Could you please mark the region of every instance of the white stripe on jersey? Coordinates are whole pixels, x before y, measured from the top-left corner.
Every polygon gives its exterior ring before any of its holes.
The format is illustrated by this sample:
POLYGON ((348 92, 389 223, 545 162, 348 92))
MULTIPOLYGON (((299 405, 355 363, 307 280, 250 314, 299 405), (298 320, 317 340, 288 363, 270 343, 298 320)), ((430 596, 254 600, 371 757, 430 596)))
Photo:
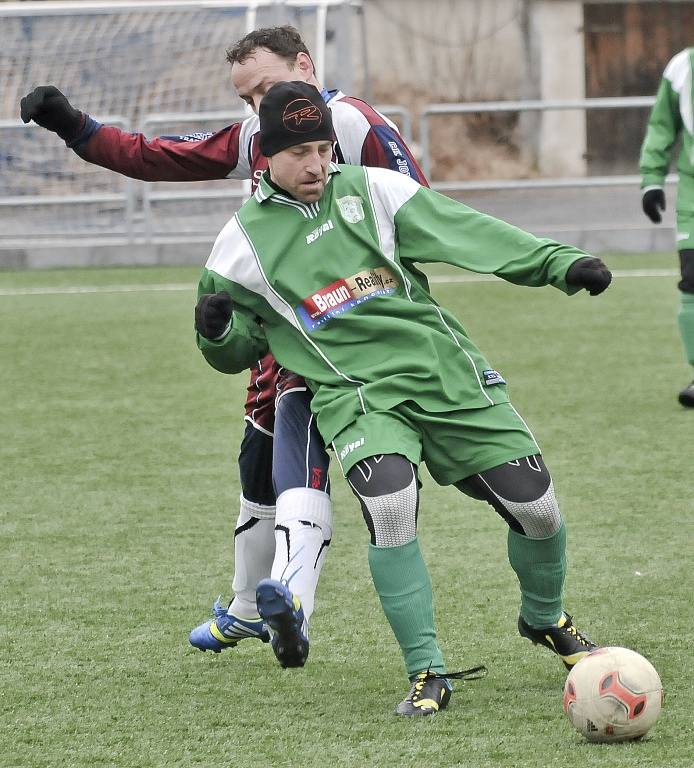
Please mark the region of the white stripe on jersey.
POLYGON ((370 167, 364 167, 367 185, 371 198, 372 207, 374 211, 381 249, 388 260, 394 263, 395 255, 395 224, 394 219, 398 210, 422 188, 420 184, 409 177, 389 169, 370 167))
POLYGON ((272 289, 269 285, 251 242, 236 215, 225 226, 217 237, 207 262, 206 268, 258 295, 265 299, 271 307, 293 326, 299 327, 299 322, 291 309, 272 289))
POLYGON ((253 177, 251 166, 251 149, 253 136, 259 132, 259 120, 258 116, 254 114, 243 121, 239 135, 238 159, 235 167, 228 173, 227 178, 247 180, 253 177))
POLYGON ((684 126, 690 135, 694 135, 694 119, 692 99, 692 78, 691 47, 675 55, 666 66, 663 77, 670 81, 672 88, 679 96, 680 111, 684 126))
MULTIPOLYGON (((355 106, 345 101, 345 94, 338 92, 334 98, 328 103, 333 119, 333 125, 338 144, 346 164, 362 165, 362 150, 365 139, 371 129, 372 125, 363 113, 355 106)), ((378 113, 393 130, 398 131, 394 123, 378 113)))

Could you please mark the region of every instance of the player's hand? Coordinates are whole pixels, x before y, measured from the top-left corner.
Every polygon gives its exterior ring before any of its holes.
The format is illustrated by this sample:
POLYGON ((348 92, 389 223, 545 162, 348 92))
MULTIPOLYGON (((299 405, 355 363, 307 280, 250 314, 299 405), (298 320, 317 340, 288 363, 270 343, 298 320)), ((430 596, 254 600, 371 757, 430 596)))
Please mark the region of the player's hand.
POLYGON ((231 322, 233 307, 232 299, 227 292, 222 291, 215 294, 205 294, 201 296, 195 309, 195 327, 198 333, 209 340, 219 340, 228 332, 231 322))
POLYGON ((25 124, 32 120, 40 126, 56 133, 66 142, 73 140, 78 136, 83 124, 83 113, 71 106, 68 100, 55 86, 49 85, 38 87, 21 99, 20 106, 21 118, 25 124))
POLYGON ((645 191, 642 197, 642 207, 645 214, 653 223, 660 223, 662 219, 661 214, 666 208, 666 204, 664 192, 663 188, 652 188, 645 191))
POLYGON ((600 258, 593 257, 584 257, 573 263, 569 268, 566 274, 566 281, 568 285, 583 288, 588 291, 591 296, 597 295, 603 292, 609 286, 612 279, 612 275, 610 271, 600 258))

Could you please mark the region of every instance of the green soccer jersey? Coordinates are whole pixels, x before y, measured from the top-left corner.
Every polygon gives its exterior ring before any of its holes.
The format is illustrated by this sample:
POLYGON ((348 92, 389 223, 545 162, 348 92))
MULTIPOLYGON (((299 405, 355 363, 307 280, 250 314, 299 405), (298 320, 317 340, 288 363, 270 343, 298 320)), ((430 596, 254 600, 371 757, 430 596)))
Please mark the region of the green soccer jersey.
POLYGON ((317 203, 302 203, 273 188, 264 174, 256 191, 218 236, 200 281, 199 295, 226 290, 235 302, 231 327, 224 337, 212 342, 198 335, 198 344, 209 363, 222 372, 239 372, 257 361, 269 348, 281 365, 305 377, 314 393, 312 408, 326 444, 361 414, 388 409, 409 400, 431 413, 480 408, 508 401, 504 381, 468 337, 460 321, 431 297, 414 263, 446 262, 479 273, 492 273, 514 283, 531 286, 552 285, 568 293, 576 292, 564 282, 568 266, 587 254, 575 248, 540 239, 424 187, 396 172, 378 168, 332 165, 323 197, 317 203))
MULTIPOLYGON (((647 131, 642 145, 639 164, 642 178, 642 188, 654 186, 662 186, 670 164, 671 151, 678 137, 682 135, 682 143, 677 162, 677 170, 681 177, 694 177, 694 79, 692 75, 694 68, 694 48, 688 48, 675 55, 665 69, 649 119, 647 131)), ((690 192, 689 199, 684 199, 680 196, 678 207, 694 211, 694 201, 690 192)), ((689 190, 694 190, 691 184, 687 184, 689 190)))

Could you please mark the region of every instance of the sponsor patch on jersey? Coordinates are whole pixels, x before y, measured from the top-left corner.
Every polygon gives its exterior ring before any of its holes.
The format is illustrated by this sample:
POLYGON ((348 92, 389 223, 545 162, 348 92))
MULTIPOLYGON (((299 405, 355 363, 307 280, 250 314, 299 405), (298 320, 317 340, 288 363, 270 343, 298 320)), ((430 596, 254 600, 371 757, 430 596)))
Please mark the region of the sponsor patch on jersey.
POLYGON ((347 223, 355 224, 365 219, 362 199, 358 196, 345 196, 345 197, 335 199, 342 217, 347 223))
POLYGON ((493 369, 488 369, 483 371, 483 375, 484 381, 485 386, 490 386, 500 384, 506 384, 506 382, 499 372, 493 369))
POLYGON ((349 277, 340 279, 305 298, 295 310, 309 332, 316 330, 333 318, 351 310, 359 304, 374 298, 393 294, 398 286, 398 281, 387 267, 379 267, 369 270, 363 270, 349 277))

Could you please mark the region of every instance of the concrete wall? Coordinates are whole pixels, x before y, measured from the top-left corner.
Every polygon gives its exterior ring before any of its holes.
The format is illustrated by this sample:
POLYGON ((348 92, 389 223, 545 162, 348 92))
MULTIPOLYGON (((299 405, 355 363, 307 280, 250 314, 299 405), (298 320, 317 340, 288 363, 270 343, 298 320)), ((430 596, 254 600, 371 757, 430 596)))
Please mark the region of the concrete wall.
MULTIPOLYGON (((574 0, 537 0, 531 8, 530 34, 533 51, 535 72, 539 82, 538 97, 543 100, 585 99, 585 68, 583 30, 583 4, 574 0)), ((538 167, 543 176, 581 176, 585 174, 586 130, 585 111, 543 111, 538 127, 537 146, 538 167)))
POLYGON ((377 0, 365 0, 363 30, 365 31, 367 64, 372 100, 403 103, 403 99, 449 102, 519 97, 523 82, 523 43, 520 22, 522 8, 525 0, 377 0))

